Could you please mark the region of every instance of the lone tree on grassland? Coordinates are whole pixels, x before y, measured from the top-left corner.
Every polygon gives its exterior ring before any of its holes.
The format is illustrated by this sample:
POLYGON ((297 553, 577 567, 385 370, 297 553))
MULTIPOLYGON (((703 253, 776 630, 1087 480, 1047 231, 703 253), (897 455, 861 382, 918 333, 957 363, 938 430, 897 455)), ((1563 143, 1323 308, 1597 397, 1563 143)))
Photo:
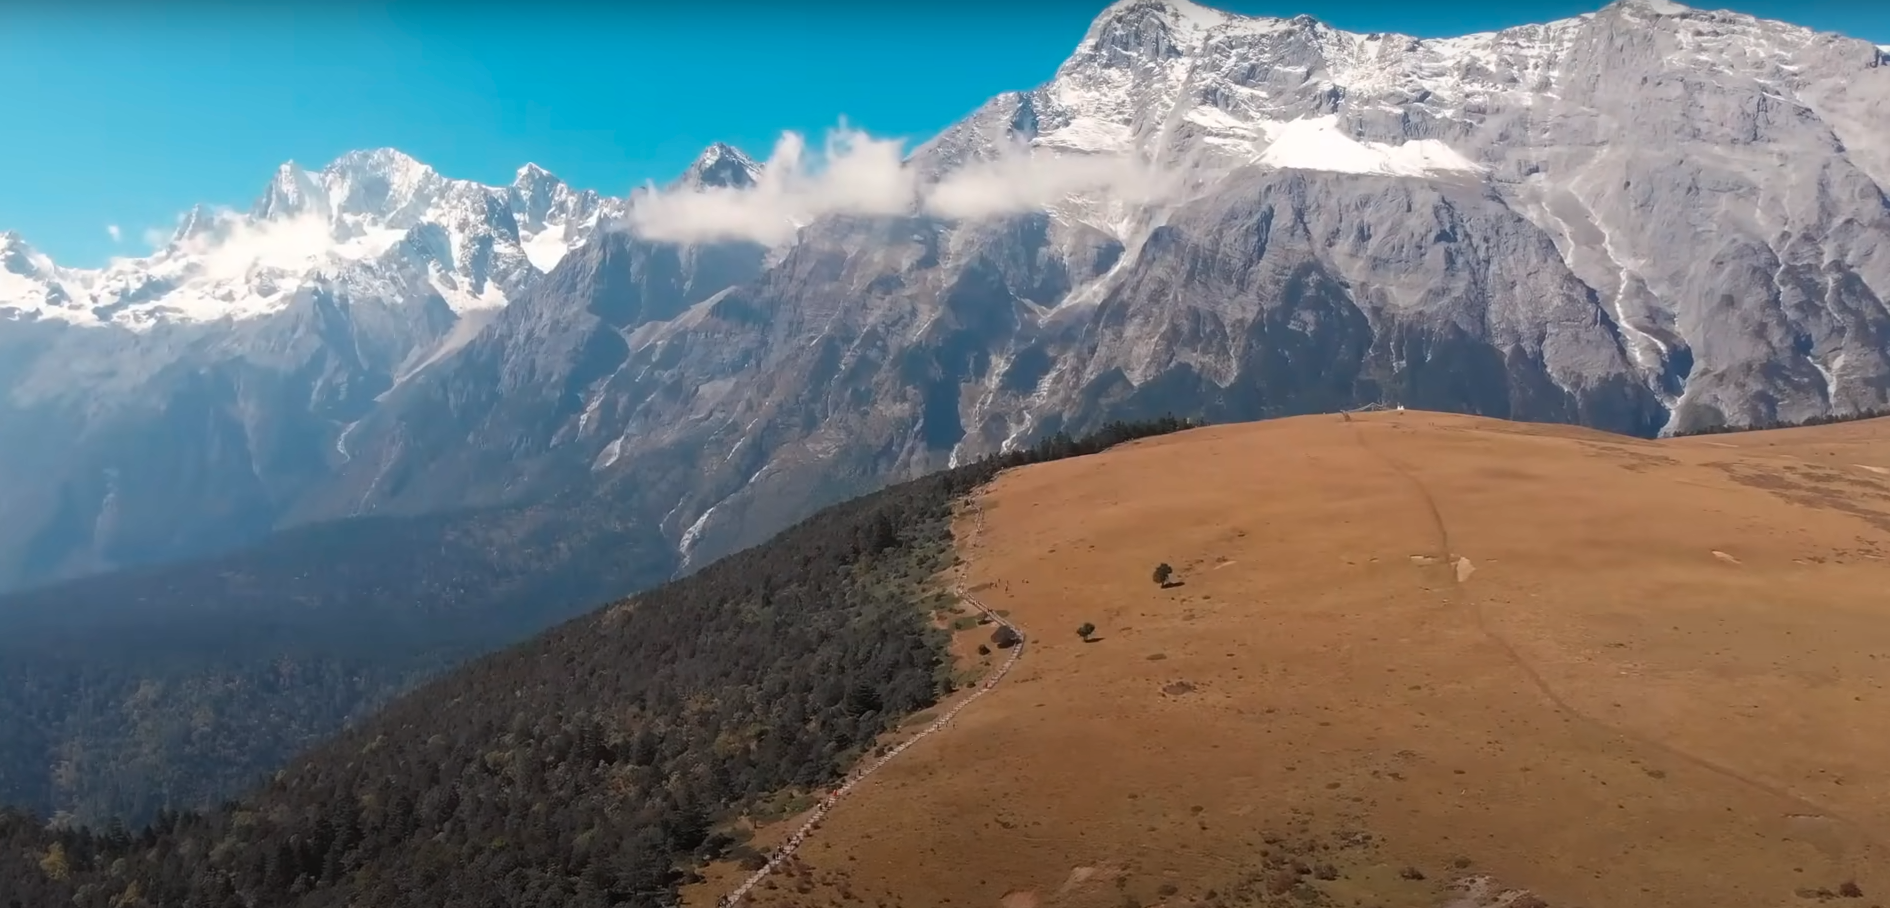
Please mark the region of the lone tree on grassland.
POLYGON ((1157 565, 1153 573, 1153 581, 1164 587, 1168 585, 1174 573, 1173 568, 1168 564, 1164 562, 1157 565))
POLYGON ((1097 630, 1093 623, 1085 622, 1076 629, 1077 634, 1087 642, 1097 630))

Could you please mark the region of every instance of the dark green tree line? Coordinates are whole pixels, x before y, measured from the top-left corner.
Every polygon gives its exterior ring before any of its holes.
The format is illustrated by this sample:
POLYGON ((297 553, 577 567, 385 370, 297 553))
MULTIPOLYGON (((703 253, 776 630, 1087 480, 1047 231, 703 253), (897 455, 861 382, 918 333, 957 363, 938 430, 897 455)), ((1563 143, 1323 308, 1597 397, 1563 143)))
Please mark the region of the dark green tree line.
POLYGON ((945 634, 927 622, 932 577, 951 560, 952 503, 1005 468, 1099 451, 1113 444, 1188 427, 1184 421, 1114 424, 1082 440, 1059 435, 1033 447, 916 480, 822 511, 760 546, 739 552, 686 577, 592 612, 433 680, 300 757, 247 797, 208 812, 161 812, 145 827, 59 828, 25 811, 0 812, 0 893, 24 906, 72 905, 78 908, 344 908, 430 908, 650 906, 669 904, 694 865, 735 845, 717 826, 771 796, 836 780, 885 731, 948 691, 945 634))
POLYGON ((1827 414, 1794 421, 1771 421, 1764 423, 1740 426, 1717 424, 1673 433, 1673 437, 1684 437, 1829 425, 1890 416, 1890 409, 1870 409, 1844 414, 1827 414))

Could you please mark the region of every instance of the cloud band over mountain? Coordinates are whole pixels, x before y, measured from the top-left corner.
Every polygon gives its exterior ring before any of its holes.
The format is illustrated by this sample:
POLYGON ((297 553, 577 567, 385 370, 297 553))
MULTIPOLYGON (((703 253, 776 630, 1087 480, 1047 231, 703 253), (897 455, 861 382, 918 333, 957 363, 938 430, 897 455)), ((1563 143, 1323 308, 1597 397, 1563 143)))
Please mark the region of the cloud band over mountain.
POLYGON ((647 239, 678 243, 748 240, 770 245, 790 241, 800 227, 827 215, 896 216, 921 213, 955 220, 974 220, 1037 211, 1075 193, 1100 192, 1124 201, 1156 198, 1168 182, 1161 172, 1130 156, 1059 155, 1019 148, 996 158, 972 161, 934 182, 906 163, 903 143, 843 126, 829 131, 819 154, 810 154, 806 139, 796 132, 783 133, 752 187, 681 187, 643 192, 634 199, 626 221, 630 230, 647 239))

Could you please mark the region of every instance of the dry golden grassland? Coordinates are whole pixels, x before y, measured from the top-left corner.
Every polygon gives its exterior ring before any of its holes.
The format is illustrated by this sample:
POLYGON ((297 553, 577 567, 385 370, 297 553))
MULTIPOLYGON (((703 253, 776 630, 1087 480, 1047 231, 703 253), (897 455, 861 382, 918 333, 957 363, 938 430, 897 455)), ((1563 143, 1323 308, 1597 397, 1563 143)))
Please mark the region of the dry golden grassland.
MULTIPOLYGON (((1726 908, 1890 903, 1890 421, 1653 442, 1576 429, 1413 412, 1308 417, 1197 430, 1005 474, 979 495, 985 528, 962 519, 960 581, 1030 634, 1030 650, 1007 680, 945 730, 901 755, 840 805, 784 872, 748 904, 1009 908, 1217 905, 1570 908, 1726 908), (1169 562, 1180 585, 1158 587, 1150 572, 1169 562)), ((740 871, 718 867, 690 899, 709 904, 740 871)), ((975 669, 977 644, 989 627, 965 629, 955 650, 975 669)))

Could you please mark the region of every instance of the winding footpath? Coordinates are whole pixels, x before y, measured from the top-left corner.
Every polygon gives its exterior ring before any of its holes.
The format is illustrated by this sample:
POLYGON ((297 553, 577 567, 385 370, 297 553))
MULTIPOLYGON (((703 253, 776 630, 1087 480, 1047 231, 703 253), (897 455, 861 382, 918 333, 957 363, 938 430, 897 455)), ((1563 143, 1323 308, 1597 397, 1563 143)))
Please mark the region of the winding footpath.
MULTIPOLYGON (((967 592, 962 585, 954 585, 954 594, 990 621, 1013 631, 1018 641, 1011 649, 1009 657, 971 694, 952 707, 921 731, 875 760, 855 770, 813 809, 803 824, 786 840, 769 854, 767 862, 716 903, 720 908, 734 908, 771 873, 787 862, 838 802, 866 779, 916 743, 947 726, 958 713, 994 689, 1021 659, 1027 642, 1020 628, 967 592)), ((983 528, 983 512, 981 507, 976 510, 977 528, 981 536, 983 528)))

